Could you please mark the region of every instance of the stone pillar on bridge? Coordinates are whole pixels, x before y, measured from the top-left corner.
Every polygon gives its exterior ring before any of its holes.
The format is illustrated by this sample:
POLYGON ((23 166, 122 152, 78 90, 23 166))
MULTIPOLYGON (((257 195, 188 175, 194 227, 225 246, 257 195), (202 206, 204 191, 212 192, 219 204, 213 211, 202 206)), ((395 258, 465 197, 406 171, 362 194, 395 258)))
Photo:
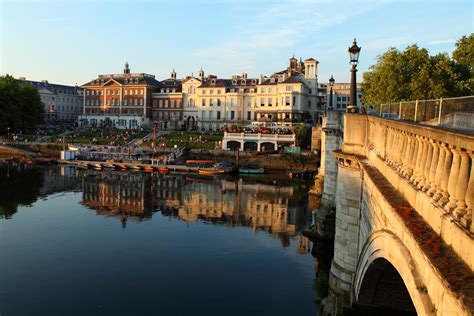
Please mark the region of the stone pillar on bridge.
POLYGON ((321 202, 322 208, 328 210, 335 206, 336 185, 337 175, 337 162, 333 151, 339 149, 342 142, 342 128, 338 123, 338 117, 339 113, 335 111, 328 111, 328 116, 323 119, 322 133, 321 168, 319 174, 324 177, 324 187, 321 202))
POLYGON ((343 307, 351 306, 354 300, 352 289, 357 267, 359 252, 362 245, 359 245, 359 237, 361 213, 362 187, 363 181, 359 164, 356 157, 364 154, 367 128, 367 121, 365 115, 357 114, 347 114, 344 118, 345 125, 344 142, 341 149, 335 152, 335 156, 337 165, 337 171, 336 194, 338 198, 335 200, 336 210, 335 240, 334 249, 334 256, 331 267, 331 271, 329 279, 329 303, 328 307, 332 310, 333 314, 338 314, 342 312, 343 307), (346 120, 349 115, 351 120, 346 120))

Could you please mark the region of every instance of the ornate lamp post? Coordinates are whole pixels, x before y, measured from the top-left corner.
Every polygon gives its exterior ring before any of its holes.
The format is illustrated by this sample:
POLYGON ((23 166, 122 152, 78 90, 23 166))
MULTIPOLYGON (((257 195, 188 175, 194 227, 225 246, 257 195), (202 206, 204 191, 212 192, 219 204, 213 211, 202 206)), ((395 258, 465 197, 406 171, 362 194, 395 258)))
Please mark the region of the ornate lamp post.
POLYGON ((349 105, 346 112, 353 113, 358 113, 357 100, 357 96, 356 75, 357 69, 356 69, 358 62, 361 47, 358 47, 355 37, 353 43, 353 44, 348 50, 350 57, 350 63, 352 64, 351 73, 351 77, 350 96, 349 105))
POLYGON ((330 93, 329 97, 329 101, 330 102, 326 103, 326 109, 325 114, 327 117, 327 113, 328 103, 331 110, 332 109, 333 103, 333 88, 335 81, 335 80, 332 75, 330 79, 329 78, 330 93))

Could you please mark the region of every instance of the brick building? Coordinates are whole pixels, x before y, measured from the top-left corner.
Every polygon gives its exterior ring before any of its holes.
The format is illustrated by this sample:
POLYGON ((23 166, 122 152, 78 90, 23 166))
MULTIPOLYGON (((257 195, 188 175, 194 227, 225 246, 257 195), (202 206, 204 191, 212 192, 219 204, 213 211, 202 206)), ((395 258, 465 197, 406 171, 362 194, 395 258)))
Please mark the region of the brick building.
POLYGON ((154 75, 143 73, 131 73, 127 62, 122 74, 106 74, 100 75, 95 79, 81 86, 84 90, 83 109, 83 113, 79 118, 79 125, 84 126, 106 126, 131 129, 143 126, 150 125, 150 120, 152 116, 152 94, 158 90, 163 84, 156 80, 154 75))
POLYGON ((152 94, 152 119, 157 125, 158 129, 163 130, 175 130, 183 128, 183 98, 181 80, 176 79, 176 72, 173 70, 169 79, 161 81, 161 86, 156 92, 152 94))

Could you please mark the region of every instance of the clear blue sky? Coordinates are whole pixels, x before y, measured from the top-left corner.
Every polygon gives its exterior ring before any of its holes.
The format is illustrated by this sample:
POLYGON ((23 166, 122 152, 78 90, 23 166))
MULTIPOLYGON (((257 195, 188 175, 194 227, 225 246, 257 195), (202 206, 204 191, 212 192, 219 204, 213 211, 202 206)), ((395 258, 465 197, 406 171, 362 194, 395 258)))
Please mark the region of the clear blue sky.
POLYGON ((158 79, 168 78, 171 70, 175 67, 179 78, 198 72, 200 65, 208 73, 224 77, 247 72, 250 76, 267 75, 285 68, 288 60, 293 54, 304 59, 312 57, 320 61, 319 68, 320 82, 326 82, 332 73, 337 82, 349 82, 348 48, 355 36, 362 48, 358 75, 376 61, 376 57, 392 46, 402 49, 414 43, 426 48, 433 54, 444 51, 451 53, 458 38, 473 32, 473 1, 304 1, 250 1, 246 0, 224 1, 122 1, 86 0, 82 1, 0 0, 0 74, 11 74, 33 80, 47 79, 51 82, 69 84, 82 84, 94 78, 100 73, 120 73, 127 59, 133 72, 144 72, 156 75, 158 79))

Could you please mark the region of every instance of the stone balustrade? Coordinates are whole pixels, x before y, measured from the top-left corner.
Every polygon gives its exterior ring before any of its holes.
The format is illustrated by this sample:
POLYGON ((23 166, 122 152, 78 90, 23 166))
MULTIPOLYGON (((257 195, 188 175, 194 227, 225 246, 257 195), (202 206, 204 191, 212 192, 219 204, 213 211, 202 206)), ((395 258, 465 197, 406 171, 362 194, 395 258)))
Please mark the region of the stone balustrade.
MULTIPOLYGON (((367 145, 366 150, 374 153, 414 187, 431 198, 433 203, 443 210, 449 216, 470 232, 474 232, 474 227, 472 223, 474 203, 474 136, 455 133, 451 131, 408 123, 384 120, 376 117, 368 117, 367 136, 367 145)), ((360 153, 369 156, 368 152, 360 153)))

